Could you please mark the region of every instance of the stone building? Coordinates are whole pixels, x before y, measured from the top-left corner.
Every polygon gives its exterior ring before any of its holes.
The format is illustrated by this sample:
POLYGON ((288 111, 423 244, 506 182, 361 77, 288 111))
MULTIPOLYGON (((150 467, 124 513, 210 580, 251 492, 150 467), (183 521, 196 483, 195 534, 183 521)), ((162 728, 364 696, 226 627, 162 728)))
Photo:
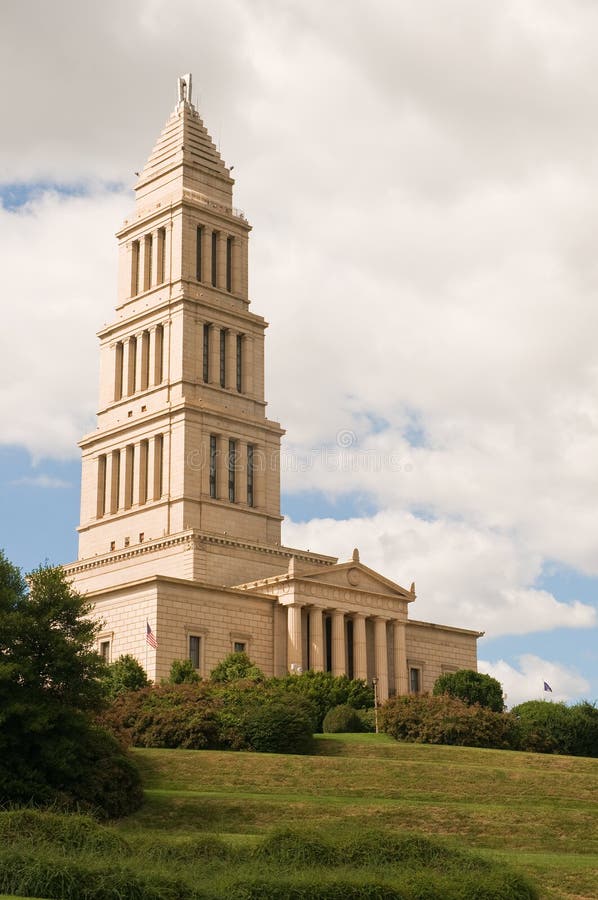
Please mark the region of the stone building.
POLYGON ((248 290, 248 240, 251 227, 243 213, 233 207, 233 180, 191 100, 191 76, 179 79, 178 100, 135 186, 135 208, 119 233, 118 301, 115 320, 100 331, 100 397, 97 429, 80 441, 83 467, 78 561, 66 568, 77 589, 88 595, 104 625, 98 647, 108 661, 128 652, 144 663, 152 680, 167 675, 172 660, 189 657, 204 677, 228 652, 245 650, 268 675, 311 668, 378 681, 380 699, 394 693, 430 690, 439 673, 475 667, 478 632, 416 621, 407 612, 416 595, 363 565, 356 550, 349 562, 281 545, 279 457, 282 427, 267 417, 264 390, 264 319, 251 311, 248 290))

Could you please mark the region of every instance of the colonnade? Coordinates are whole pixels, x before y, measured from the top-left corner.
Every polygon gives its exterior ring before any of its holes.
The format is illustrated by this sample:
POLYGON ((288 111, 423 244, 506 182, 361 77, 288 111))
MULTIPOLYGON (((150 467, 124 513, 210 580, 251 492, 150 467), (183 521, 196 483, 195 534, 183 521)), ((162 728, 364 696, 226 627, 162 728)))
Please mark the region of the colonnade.
POLYGON ((164 435, 158 434, 149 439, 141 440, 109 453, 98 455, 97 518, 162 498, 164 491, 164 435))
POLYGON ((133 297, 161 284, 166 280, 167 238, 167 232, 165 227, 161 227, 131 242, 131 284, 130 295, 133 297))
POLYGON ((208 476, 210 480, 202 486, 203 492, 215 499, 244 504, 251 507, 263 507, 265 503, 265 469, 263 453, 255 444, 230 438, 220 434, 209 435, 210 442, 208 476))
POLYGON ((115 362, 114 401, 133 395, 137 390, 146 390, 161 383, 164 376, 164 325, 158 324, 150 327, 115 344, 115 362))
POLYGON ((401 694, 408 693, 406 646, 406 622, 400 619, 339 609, 333 609, 294 602, 286 605, 287 611, 287 664, 289 672, 297 672, 307 668, 317 671, 329 670, 335 676, 347 674, 366 681, 376 678, 379 701, 387 699, 390 692, 401 694), (367 624, 369 620, 373 626, 373 655, 368 659, 368 643, 367 624), (392 661, 392 684, 389 683, 389 656, 392 661), (351 641, 347 639, 349 622, 351 629, 351 641), (307 629, 307 635, 303 634, 304 619, 307 629), (306 615, 302 612, 306 606, 306 615), (326 632, 330 628, 328 639, 326 632), (330 625, 325 624, 330 618, 330 625))
POLYGON ((253 342, 250 336, 243 332, 211 323, 203 323, 202 330, 200 368, 204 382, 242 393, 252 393, 254 388, 253 379, 254 363, 253 342))
POLYGON ((197 281, 207 284, 230 293, 246 295, 247 291, 246 277, 247 265, 247 242, 226 232, 204 224, 197 226, 196 239, 196 269, 195 276, 197 281))

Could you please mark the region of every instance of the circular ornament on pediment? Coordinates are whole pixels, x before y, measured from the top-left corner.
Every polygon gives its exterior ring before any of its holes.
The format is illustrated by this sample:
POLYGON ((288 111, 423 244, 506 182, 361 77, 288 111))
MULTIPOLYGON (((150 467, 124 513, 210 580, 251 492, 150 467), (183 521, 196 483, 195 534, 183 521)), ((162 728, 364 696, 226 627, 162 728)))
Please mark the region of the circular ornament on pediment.
POLYGON ((360 573, 358 569, 353 567, 348 570, 347 575, 347 579, 349 583, 353 586, 357 586, 360 582, 360 573))

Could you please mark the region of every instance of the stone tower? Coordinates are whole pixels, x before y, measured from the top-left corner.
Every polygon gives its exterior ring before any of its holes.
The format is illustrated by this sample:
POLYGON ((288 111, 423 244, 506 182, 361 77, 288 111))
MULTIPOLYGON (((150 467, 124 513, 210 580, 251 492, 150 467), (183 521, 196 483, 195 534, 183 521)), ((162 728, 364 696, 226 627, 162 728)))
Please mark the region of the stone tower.
MULTIPOLYGON (((280 503, 279 466, 281 427, 266 418, 264 392, 264 319, 250 312, 248 289, 248 239, 251 228, 243 213, 233 207, 233 180, 192 102, 190 75, 178 79, 178 99, 135 186, 135 209, 120 231, 117 319, 101 331, 100 399, 97 430, 80 441, 83 461, 79 559, 87 559, 158 541, 186 533, 218 535, 272 548, 280 547, 280 503)), ((209 559, 178 573, 233 583, 238 573, 210 572, 209 559)), ((287 567, 283 559, 273 569, 287 567)))

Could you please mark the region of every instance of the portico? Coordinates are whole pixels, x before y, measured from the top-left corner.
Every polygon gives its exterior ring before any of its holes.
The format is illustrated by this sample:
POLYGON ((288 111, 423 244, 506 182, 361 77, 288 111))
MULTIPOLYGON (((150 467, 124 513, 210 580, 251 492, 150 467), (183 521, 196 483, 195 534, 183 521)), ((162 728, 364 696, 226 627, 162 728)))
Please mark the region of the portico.
POLYGON ((324 571, 296 571, 295 559, 291 559, 287 573, 238 586, 237 590, 277 597, 280 615, 286 618, 286 631, 281 627, 279 634, 287 639, 279 641, 275 656, 280 670, 298 673, 308 669, 370 681, 377 677, 379 699, 383 700, 394 694, 406 693, 408 688, 407 673, 406 631, 409 603, 415 600, 414 584, 408 591, 360 563, 359 554, 356 549, 350 562, 330 566, 324 571))

